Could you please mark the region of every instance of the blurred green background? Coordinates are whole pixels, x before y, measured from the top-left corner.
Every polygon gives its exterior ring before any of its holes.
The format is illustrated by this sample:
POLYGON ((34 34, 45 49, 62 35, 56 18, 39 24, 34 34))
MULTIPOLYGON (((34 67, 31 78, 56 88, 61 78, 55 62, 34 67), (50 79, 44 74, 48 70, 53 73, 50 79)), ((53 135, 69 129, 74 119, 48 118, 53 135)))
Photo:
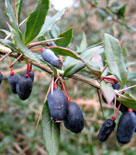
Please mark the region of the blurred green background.
MULTIPOLYGON (((48 88, 51 77, 46 73, 36 67, 32 67, 35 73, 34 87, 30 98, 26 101, 21 101, 18 96, 13 94, 9 88, 8 79, 9 73, 8 63, 6 59, 0 64, 0 69, 4 75, 4 79, 0 87, 0 154, 13 155, 47 155, 46 149, 44 147, 40 124, 36 130, 36 125, 42 104, 48 88)), ((129 62, 135 62, 136 56, 136 31, 134 31, 136 26, 136 0, 122 0, 118 1, 114 0, 102 0, 98 1, 94 0, 74 0, 73 5, 68 8, 60 21, 57 22, 56 28, 60 33, 73 26, 74 32, 73 39, 71 45, 75 50, 77 45, 79 46, 84 32, 86 36, 88 47, 103 40, 104 33, 109 33, 121 40, 121 45, 127 48, 127 55, 129 62), (119 14, 113 18, 107 11, 108 6, 117 6, 125 3, 126 5, 125 17, 120 18, 119 14)), ((63 123, 61 126, 61 137, 59 155, 109 155, 119 155, 136 154, 136 135, 134 135, 130 143, 123 146, 119 145, 116 140, 116 128, 114 131, 106 142, 100 143, 97 138, 100 127, 104 120, 112 117, 114 112, 113 105, 108 105, 103 102, 104 113, 105 119, 103 118, 100 107, 96 89, 84 83, 83 83, 70 79, 66 81, 68 88, 68 93, 72 100, 79 104, 82 109, 85 119, 85 127, 81 134, 76 135, 64 128, 63 123)), ((37 0, 24 0, 22 9, 21 20, 26 18, 36 5, 37 0)), ((8 19, 5 13, 4 1, 0 0, 0 28, 8 29, 7 24, 8 19)), ((25 64, 16 63, 14 67, 15 72, 21 75, 26 68, 25 64)), ((50 7, 49 15, 54 15, 57 11, 52 4, 50 7)), ((135 63, 128 67, 130 71, 136 71, 135 63)), ((4 38, 5 34, 0 31, 0 38, 4 38)), ((126 85, 133 85, 135 82, 130 82, 126 85)), ((136 89, 132 89, 132 91, 136 96, 136 89)), ((21 28, 23 32, 26 27, 23 26, 21 28)), ((119 112, 118 117, 122 114, 119 112)), ((60 0, 56 0, 57 4, 60 0)), ((12 57, 10 60, 13 61, 12 57)))

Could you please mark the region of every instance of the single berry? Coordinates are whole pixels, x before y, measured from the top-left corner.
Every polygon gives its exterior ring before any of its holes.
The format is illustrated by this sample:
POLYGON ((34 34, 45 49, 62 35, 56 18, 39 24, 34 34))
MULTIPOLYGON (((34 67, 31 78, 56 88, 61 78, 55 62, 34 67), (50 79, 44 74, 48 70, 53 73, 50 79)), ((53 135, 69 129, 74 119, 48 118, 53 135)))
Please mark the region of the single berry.
POLYGON ((16 86, 19 80, 19 76, 16 74, 12 74, 14 75, 10 75, 8 79, 9 85, 10 83, 10 87, 12 91, 12 92, 16 94, 17 93, 16 88, 16 86))
POLYGON ((82 112, 80 108, 77 104, 73 102, 69 102, 68 105, 68 111, 66 116, 64 120, 64 124, 66 128, 75 133, 78 133, 82 131, 84 127, 84 120, 82 112))
POLYGON ((121 88, 121 84, 118 82, 114 84, 112 84, 113 89, 115 90, 119 90, 121 88))
POLYGON ((48 104, 50 113, 52 118, 54 119, 52 120, 58 121, 63 120, 65 117, 67 113, 67 109, 68 103, 67 105, 66 97, 63 92, 64 91, 62 91, 58 89, 54 89, 53 92, 53 93, 52 95, 50 91, 47 97, 48 104))
POLYGON ((0 85, 2 83, 3 77, 2 73, 0 71, 0 85))
POLYGON ((102 142, 106 141, 107 139, 114 129, 116 124, 114 120, 110 119, 109 119, 105 121, 102 126, 100 130, 98 135, 98 139, 102 142))
POLYGON ((19 80, 16 86, 16 90, 18 95, 20 99, 24 100, 28 99, 31 93, 33 85, 32 79, 29 77, 24 77, 22 76, 19 80))
POLYGON ((117 130, 116 136, 119 143, 125 144, 129 142, 130 142, 131 139, 135 131, 136 125, 136 117, 134 113, 135 112, 126 112, 122 114, 119 120, 117 130))
POLYGON ((43 50, 42 54, 42 58, 47 62, 52 65, 58 68, 61 68, 62 67, 62 63, 60 59, 55 55, 53 51, 49 49, 44 49, 46 50, 43 50))
MULTIPOLYGON (((29 73, 29 75, 33 82, 34 78, 34 72, 31 70, 29 73)), ((27 72, 27 70, 25 70, 22 75, 23 76, 25 76, 27 72)))

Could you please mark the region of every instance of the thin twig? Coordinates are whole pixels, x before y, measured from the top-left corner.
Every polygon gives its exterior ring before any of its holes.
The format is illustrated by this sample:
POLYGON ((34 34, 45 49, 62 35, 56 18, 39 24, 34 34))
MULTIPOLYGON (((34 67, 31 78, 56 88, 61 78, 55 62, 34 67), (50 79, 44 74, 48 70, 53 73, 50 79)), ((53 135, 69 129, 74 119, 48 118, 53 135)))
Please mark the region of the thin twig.
POLYGON ((9 56, 9 54, 13 51, 10 52, 3 56, 0 60, 0 62, 4 60, 5 58, 9 56))
MULTIPOLYGON (((26 21, 28 17, 24 19, 19 25, 19 27, 23 25, 26 21)), ((5 40, 9 39, 10 38, 12 34, 10 32, 5 38, 5 40)))
POLYGON ((102 72, 103 73, 106 69, 107 68, 107 64, 106 64, 103 69, 102 72))
POLYGON ((19 54, 21 55, 16 59, 15 58, 15 62, 14 60, 13 63, 9 66, 10 68, 14 66, 13 65, 23 56, 23 54, 19 54))
POLYGON ((103 117, 104 120, 104 113, 102 104, 100 94, 99 89, 97 89, 97 92, 98 96, 101 109, 103 117))
POLYGON ((63 39, 63 37, 59 38, 56 38, 48 40, 37 42, 32 43, 28 45, 28 48, 31 48, 35 46, 44 45, 48 45, 48 42, 51 42, 57 40, 63 39))
POLYGON ((117 95, 122 97, 131 101, 134 101, 132 99, 119 93, 117 92, 119 91, 115 90, 114 91, 116 94, 117 95))
POLYGON ((118 91, 119 93, 126 90, 136 87, 136 85, 132 85, 134 86, 130 86, 122 89, 118 91))

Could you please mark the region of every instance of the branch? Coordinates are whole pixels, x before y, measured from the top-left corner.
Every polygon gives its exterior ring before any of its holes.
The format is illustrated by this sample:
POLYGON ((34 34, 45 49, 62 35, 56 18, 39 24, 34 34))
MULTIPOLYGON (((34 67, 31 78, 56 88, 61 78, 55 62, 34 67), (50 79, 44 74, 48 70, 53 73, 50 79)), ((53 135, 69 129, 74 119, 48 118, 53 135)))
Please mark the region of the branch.
MULTIPOLYGON (((100 85, 97 80, 91 79, 86 77, 79 74, 74 74, 71 78, 75 80, 80 81, 84 83, 86 83, 94 87, 99 89, 100 87, 100 85)), ((11 52, 11 49, 4 46, 0 44, 0 54, 3 55, 7 54, 11 57, 16 58, 18 58, 19 54, 18 56, 18 53, 15 53, 11 52)), ((32 64, 37 67, 47 72, 48 72, 48 73, 53 75, 54 74, 52 70, 47 66, 49 65, 44 64, 36 63, 38 62, 31 61, 32 64)), ((60 70, 58 70, 58 74, 61 76, 63 75, 64 71, 60 70)), ((27 60, 23 57, 21 57, 21 61, 22 61, 26 60, 25 61, 27 60)))

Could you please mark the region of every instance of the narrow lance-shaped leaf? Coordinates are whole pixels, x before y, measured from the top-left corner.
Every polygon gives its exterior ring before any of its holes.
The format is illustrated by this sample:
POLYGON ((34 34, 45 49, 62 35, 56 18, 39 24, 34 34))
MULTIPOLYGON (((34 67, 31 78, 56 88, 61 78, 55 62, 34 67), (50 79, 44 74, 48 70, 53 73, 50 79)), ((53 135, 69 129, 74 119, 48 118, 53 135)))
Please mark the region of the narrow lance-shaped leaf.
POLYGON ((57 155, 58 150, 59 146, 60 134, 60 125, 59 123, 55 123, 52 119, 51 121, 51 117, 50 115, 47 100, 46 103, 45 102, 42 114, 41 126, 42 128, 43 138, 45 146, 49 154, 50 155, 57 155))
POLYGON ((85 33, 83 31, 82 38, 80 45, 80 49, 81 51, 86 49, 87 47, 87 41, 85 33))
POLYGON ((118 40, 111 36, 112 35, 106 34, 105 33, 104 44, 104 50, 107 63, 108 67, 110 71, 110 72, 114 74, 121 84, 122 87, 122 89, 125 84, 127 80, 126 65, 125 67, 124 59, 122 54, 122 50, 118 40))
POLYGON ((16 47, 15 43, 14 45, 12 41, 3 39, 0 39, 0 43, 1 43, 6 46, 13 50, 14 51, 18 50, 16 48, 16 47))
POLYGON ((11 23, 12 27, 16 30, 21 40, 22 40, 22 34, 20 30, 15 17, 13 8, 12 8, 10 3, 9 0, 5 0, 5 7, 6 5, 7 14, 11 23))
POLYGON ((110 104, 113 100, 115 96, 115 93, 111 85, 108 84, 103 81, 100 83, 100 86, 102 93, 108 104, 110 104))
POLYGON ((47 15, 46 20, 43 25, 40 32, 36 38, 37 38, 43 35, 48 31, 51 30, 52 26, 59 20, 64 13, 66 9, 64 9, 56 13, 53 17, 48 17, 47 15))
POLYGON ((64 47, 67 47, 69 44, 72 38, 73 34, 73 29, 71 28, 66 31, 62 33, 58 36, 58 38, 62 37, 63 38, 55 41, 56 45, 64 47))
POLYGON ((25 40, 25 43, 26 45, 34 39, 36 38, 36 37, 39 33, 44 23, 46 15, 48 11, 49 7, 49 0, 40 0, 38 4, 38 5, 35 10, 31 13, 26 22, 25 40))
POLYGON ((19 0, 16 4, 17 11, 18 17, 18 23, 20 23, 21 10, 22 6, 22 0, 19 0))
POLYGON ((67 48, 56 46, 50 46, 52 47, 47 47, 49 48, 53 51, 58 55, 69 56, 79 60, 83 59, 77 54, 73 51, 67 48))
POLYGON ((20 39, 18 35, 18 33, 16 33, 16 31, 14 29, 10 28, 11 30, 11 32, 13 36, 13 38, 15 42, 18 49, 17 51, 18 53, 18 51, 24 55, 24 57, 25 57, 31 60, 39 63, 41 61, 28 49, 20 39))

